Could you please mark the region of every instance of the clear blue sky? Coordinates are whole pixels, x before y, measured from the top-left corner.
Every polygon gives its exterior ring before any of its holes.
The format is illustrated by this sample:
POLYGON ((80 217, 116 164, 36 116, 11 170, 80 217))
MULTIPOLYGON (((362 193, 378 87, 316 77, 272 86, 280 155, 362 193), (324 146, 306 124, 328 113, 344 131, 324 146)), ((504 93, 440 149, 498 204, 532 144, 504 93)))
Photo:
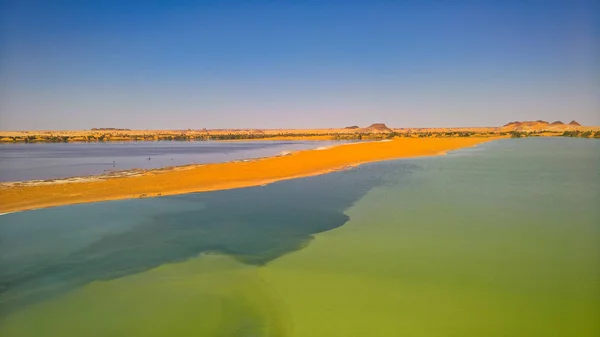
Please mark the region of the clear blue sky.
POLYGON ((176 128, 216 128, 339 127, 383 122, 394 127, 475 126, 499 125, 514 120, 539 119, 568 121, 575 119, 586 125, 600 125, 600 1, 557 0, 506 1, 310 1, 58 1, 0 0, 0 129, 88 129, 94 127, 122 127, 139 129, 176 128))

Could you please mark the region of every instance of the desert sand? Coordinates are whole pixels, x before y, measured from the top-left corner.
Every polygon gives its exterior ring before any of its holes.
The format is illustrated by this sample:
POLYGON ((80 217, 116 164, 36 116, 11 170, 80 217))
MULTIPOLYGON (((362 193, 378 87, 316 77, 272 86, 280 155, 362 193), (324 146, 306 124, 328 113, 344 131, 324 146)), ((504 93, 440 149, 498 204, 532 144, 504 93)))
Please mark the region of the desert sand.
POLYGON ((299 151, 289 155, 246 161, 187 166, 137 172, 133 174, 124 174, 111 176, 61 180, 50 182, 8 183, 0 184, 0 213, 4 213, 73 204, 133 198, 140 198, 237 188, 262 185, 281 180, 318 175, 359 165, 363 163, 419 156, 438 155, 454 150, 479 144, 494 139, 494 137, 450 137, 446 138, 403 138, 384 141, 357 143, 316 150, 299 151))
POLYGON ((391 128, 383 123, 375 123, 367 127, 360 127, 355 125, 342 128, 314 129, 197 129, 175 130, 137 130, 113 128, 94 128, 90 130, 40 130, 18 131, 0 131, 0 143, 77 142, 109 142, 173 140, 177 141, 232 140, 236 141, 253 140, 310 140, 355 139, 369 140, 388 139, 402 137, 460 137, 483 136, 502 136, 511 133, 520 133, 524 136, 532 135, 539 136, 563 136, 565 132, 577 132, 568 136, 589 137, 600 138, 600 126, 583 126, 574 120, 567 124, 559 121, 551 123, 541 120, 536 121, 517 121, 508 123, 500 127, 462 127, 440 128, 391 128))

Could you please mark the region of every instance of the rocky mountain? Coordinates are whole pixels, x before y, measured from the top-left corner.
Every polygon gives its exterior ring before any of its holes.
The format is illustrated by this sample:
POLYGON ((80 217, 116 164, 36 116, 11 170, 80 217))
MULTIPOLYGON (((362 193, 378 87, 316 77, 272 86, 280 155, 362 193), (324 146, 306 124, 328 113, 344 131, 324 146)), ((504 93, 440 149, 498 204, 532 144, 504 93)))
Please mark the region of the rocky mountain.
POLYGON ((366 131, 364 132, 377 133, 389 133, 393 132, 393 130, 387 127, 386 124, 382 123, 375 123, 364 129, 366 131))
POLYGON ((551 123, 541 120, 537 120, 535 121, 516 121, 508 123, 501 127, 500 130, 504 132, 517 131, 523 131, 527 132, 534 131, 557 131, 574 130, 581 126, 580 124, 574 121, 568 124, 558 121, 551 123))

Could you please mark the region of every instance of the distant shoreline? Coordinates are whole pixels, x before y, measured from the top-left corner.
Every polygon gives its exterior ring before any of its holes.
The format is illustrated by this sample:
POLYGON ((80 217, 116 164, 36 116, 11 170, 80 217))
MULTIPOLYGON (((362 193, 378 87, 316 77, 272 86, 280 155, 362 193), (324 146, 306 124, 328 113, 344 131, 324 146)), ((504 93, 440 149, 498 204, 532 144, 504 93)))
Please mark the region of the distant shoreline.
POLYGON ((354 127, 326 129, 219 129, 209 130, 205 129, 169 130, 138 130, 111 128, 106 128, 87 130, 46 130, 0 131, 0 143, 18 144, 27 143, 95 143, 118 142, 167 141, 270 141, 293 140, 297 141, 320 140, 375 140, 405 138, 426 138, 433 137, 437 138, 474 137, 503 137, 507 136, 517 138, 539 136, 559 136, 589 138, 600 138, 600 126, 582 126, 574 121, 568 124, 557 121, 552 123, 540 120, 536 121, 512 122, 500 127, 462 127, 440 128, 390 128, 380 122, 364 128, 354 127))
POLYGON ((278 181, 318 175, 346 169, 370 162, 421 156, 439 155, 462 148, 473 146, 502 137, 458 137, 456 138, 402 138, 389 141, 354 143, 350 146, 337 145, 327 148, 294 152, 289 155, 270 157, 252 160, 200 165, 191 165, 133 172, 126 171, 122 174, 84 177, 70 180, 66 179, 39 183, 32 182, 0 184, 0 213, 5 213, 74 204, 113 200, 152 197, 265 185, 278 181))

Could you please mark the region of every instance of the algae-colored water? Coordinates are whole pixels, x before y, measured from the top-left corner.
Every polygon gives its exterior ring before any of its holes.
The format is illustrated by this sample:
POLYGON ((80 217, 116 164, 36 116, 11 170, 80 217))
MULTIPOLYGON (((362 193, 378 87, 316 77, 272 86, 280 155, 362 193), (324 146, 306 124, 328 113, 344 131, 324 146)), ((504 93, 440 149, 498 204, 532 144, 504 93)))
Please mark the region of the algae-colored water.
POLYGON ((600 334, 600 194, 600 141, 573 139, 521 139, 497 141, 443 156, 369 164, 347 172, 283 182, 263 187, 144 200, 117 201, 5 215, 0 218, 1 291, 0 296, 0 336, 591 336, 600 334))

